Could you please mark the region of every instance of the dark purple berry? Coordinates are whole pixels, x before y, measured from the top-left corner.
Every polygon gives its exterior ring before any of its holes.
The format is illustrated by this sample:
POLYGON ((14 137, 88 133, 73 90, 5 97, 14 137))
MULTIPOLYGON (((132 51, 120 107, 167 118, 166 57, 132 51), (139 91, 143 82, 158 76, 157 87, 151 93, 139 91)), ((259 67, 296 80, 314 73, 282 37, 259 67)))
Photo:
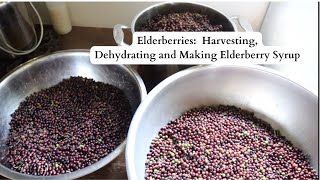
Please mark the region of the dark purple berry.
POLYGON ((152 141, 145 165, 145 179, 252 179, 317 179, 316 171, 310 166, 308 158, 300 150, 296 148, 284 137, 274 131, 270 125, 261 120, 256 118, 253 113, 248 112, 232 106, 225 106, 222 105, 214 107, 204 107, 190 110, 171 122, 166 126, 161 129, 157 137, 152 141))
POLYGON ((3 163, 10 168, 16 171, 29 174, 43 176, 55 175, 74 171, 94 163, 113 151, 126 137, 127 132, 132 115, 130 104, 123 92, 119 89, 111 85, 85 78, 79 77, 70 77, 69 79, 65 79, 57 85, 44 89, 29 96, 22 102, 18 108, 11 116, 9 136, 7 140, 6 158, 3 163))
POLYGON ((142 24, 141 29, 138 31, 160 31, 162 32, 169 31, 167 32, 174 31, 178 32, 183 31, 188 32, 215 31, 223 31, 223 26, 214 24, 214 22, 210 21, 210 20, 207 15, 203 15, 198 13, 194 13, 186 12, 184 13, 171 13, 163 15, 158 15, 152 18, 147 20, 146 22, 142 24))

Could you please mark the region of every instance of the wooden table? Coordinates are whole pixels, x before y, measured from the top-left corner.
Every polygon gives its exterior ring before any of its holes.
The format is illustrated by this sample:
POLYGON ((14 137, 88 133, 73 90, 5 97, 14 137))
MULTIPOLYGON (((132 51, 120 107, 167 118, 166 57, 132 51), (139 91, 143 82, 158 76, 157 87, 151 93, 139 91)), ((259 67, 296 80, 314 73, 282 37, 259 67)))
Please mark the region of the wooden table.
MULTIPOLYGON (((61 38, 63 45, 63 49, 90 49, 92 46, 97 45, 111 46, 115 46, 116 44, 113 38, 113 29, 111 28, 100 28, 78 27, 73 27, 72 31, 68 34, 61 36, 61 38)), ((128 31, 124 31, 125 33, 125 40, 127 40, 128 41, 126 42, 131 44, 131 33, 128 31)))

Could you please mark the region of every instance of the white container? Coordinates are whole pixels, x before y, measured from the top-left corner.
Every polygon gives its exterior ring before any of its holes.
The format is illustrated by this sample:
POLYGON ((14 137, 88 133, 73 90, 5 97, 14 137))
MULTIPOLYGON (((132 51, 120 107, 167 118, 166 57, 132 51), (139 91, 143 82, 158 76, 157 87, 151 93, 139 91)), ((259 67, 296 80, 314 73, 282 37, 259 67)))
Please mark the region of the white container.
POLYGON ((65 2, 46 2, 46 6, 47 6, 50 17, 54 30, 58 33, 63 35, 69 33, 72 29, 71 21, 69 15, 67 5, 65 2))
POLYGON ((263 37, 263 44, 269 46, 269 45, 276 46, 292 46, 304 50, 304 54, 300 61, 296 63, 286 64, 281 64, 265 65, 266 67, 270 67, 279 71, 285 74, 294 81, 305 87, 318 96, 318 62, 319 58, 317 57, 319 49, 317 44, 318 42, 317 33, 318 35, 317 18, 318 14, 317 7, 313 2, 291 1, 289 2, 285 1, 283 2, 271 2, 260 30, 263 37))

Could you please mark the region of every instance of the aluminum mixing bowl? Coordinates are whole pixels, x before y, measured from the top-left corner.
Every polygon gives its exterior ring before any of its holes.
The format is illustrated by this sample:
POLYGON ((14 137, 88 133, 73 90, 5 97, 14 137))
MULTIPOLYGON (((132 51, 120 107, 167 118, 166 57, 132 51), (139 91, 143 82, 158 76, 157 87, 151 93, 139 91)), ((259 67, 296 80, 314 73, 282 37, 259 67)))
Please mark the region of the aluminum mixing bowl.
MULTIPOLYGON (((5 143, 7 138, 10 126, 9 123, 11 119, 10 115, 16 110, 20 102, 24 100, 26 96, 40 90, 54 85, 71 76, 80 76, 111 84, 123 90, 130 102, 133 112, 133 114, 146 94, 146 89, 143 82, 137 73, 127 66, 121 65, 95 65, 91 64, 89 56, 89 51, 83 50, 72 50, 70 51, 65 51, 57 52, 47 56, 34 59, 22 65, 6 76, 0 83, 0 120, 1 124, 0 139, 0 150, 3 158, 3 151, 6 147, 5 143)), ((69 173, 52 176, 45 176, 48 179, 74 179, 89 174, 106 165, 118 156, 124 149, 126 141, 123 141, 115 150, 97 162, 82 169, 69 173)), ((39 178, 44 179, 44 176, 34 176, 20 173, 12 170, 1 164, 0 165, 0 174, 11 179, 32 179, 39 178)))
POLYGON ((318 100, 317 96, 300 86, 281 76, 276 72, 269 69, 258 66, 243 66, 227 65, 225 66, 200 66, 188 69, 177 73, 164 80, 151 91, 136 112, 129 129, 126 151, 126 162, 128 178, 132 180, 139 180, 144 178, 145 174, 145 163, 151 142, 156 136, 161 128, 187 110, 202 105, 216 105, 221 104, 228 105, 232 105, 255 112, 255 115, 269 123, 274 129, 278 129, 287 139, 291 140, 294 145, 303 150, 306 154, 310 155, 312 166, 317 169, 318 167, 318 100))

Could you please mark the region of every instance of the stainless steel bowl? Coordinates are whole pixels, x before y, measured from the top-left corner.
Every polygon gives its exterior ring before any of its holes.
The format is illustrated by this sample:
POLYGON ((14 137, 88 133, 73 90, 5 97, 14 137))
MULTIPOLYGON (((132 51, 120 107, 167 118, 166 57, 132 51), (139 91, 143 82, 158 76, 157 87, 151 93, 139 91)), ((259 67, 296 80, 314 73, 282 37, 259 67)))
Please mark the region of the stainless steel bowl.
POLYGON ((163 81, 153 89, 139 107, 131 123, 128 135, 128 141, 126 149, 126 162, 128 178, 132 180, 139 180, 144 178, 145 172, 145 164, 147 155, 152 139, 155 138, 161 128, 187 110, 202 105, 216 105, 221 104, 228 105, 232 105, 255 112, 256 116, 271 124, 274 129, 278 129, 287 139, 291 140, 294 145, 301 149, 311 157, 311 162, 314 168, 318 169, 318 147, 319 143, 318 134, 318 97, 302 87, 281 76, 276 72, 260 66, 243 66, 227 65, 225 66, 199 66, 181 71, 169 77, 163 81))
MULTIPOLYGON (((131 24, 131 27, 125 25, 119 24, 115 25, 113 31, 113 36, 115 41, 119 46, 123 46, 127 45, 124 41, 125 36, 124 35, 123 29, 130 29, 133 33, 136 32, 141 31, 141 27, 147 20, 152 18, 158 15, 165 15, 171 13, 182 13, 189 12, 202 14, 207 15, 210 21, 214 24, 219 24, 223 25, 224 31, 233 32, 239 31, 235 22, 236 22, 247 32, 252 32, 253 30, 249 22, 243 18, 239 16, 235 16, 229 17, 222 12, 213 7, 206 5, 198 3, 192 2, 164 2, 162 3, 158 3, 144 9, 135 16, 131 24)), ((169 76, 190 66, 182 65, 137 65, 135 67, 147 86, 147 90, 150 91, 156 85, 169 76)))
MULTIPOLYGON (((163 3, 159 3, 144 9, 140 13, 136 15, 132 22, 131 29, 134 32, 141 31, 141 26, 148 20, 153 18, 158 15, 165 15, 171 13, 183 13, 187 12, 194 13, 198 13, 203 15, 207 15, 210 21, 214 24, 219 24, 223 25, 224 29, 224 31, 238 31, 236 26, 232 20, 234 18, 230 18, 223 13, 216 9, 212 7, 203 4, 191 2, 165 2, 163 3)), ((251 28, 251 26, 248 27, 251 28)))
POLYGON ((158 3, 146 8, 137 14, 134 18, 131 24, 131 27, 125 25, 119 24, 115 24, 113 31, 113 36, 116 43, 121 46, 124 45, 128 45, 124 41, 124 34, 123 29, 130 29, 133 33, 140 31, 142 26, 147 20, 152 18, 158 15, 165 15, 171 13, 186 13, 184 12, 198 13, 203 15, 207 15, 210 21, 214 24, 219 24, 223 25, 223 31, 230 32, 237 32, 238 29, 234 21, 237 21, 243 30, 247 32, 252 32, 253 30, 250 23, 246 20, 240 16, 236 16, 228 17, 223 13, 213 7, 208 6, 203 4, 191 2, 165 2, 163 3, 158 3))
MULTIPOLYGON (((71 50, 65 51, 57 52, 47 56, 34 59, 22 65, 6 76, 0 83, 0 120, 1 124, 0 137, 0 151, 3 158, 3 151, 6 147, 5 142, 7 138, 9 129, 10 128, 9 123, 11 119, 10 114, 12 114, 24 98, 32 93, 59 83, 63 78, 67 78, 71 76, 80 76, 111 84, 123 90, 130 102, 133 112, 136 110, 142 100, 146 95, 145 85, 137 73, 129 67, 122 65, 93 65, 90 61, 89 51, 83 50, 71 50)), ((74 179, 89 174, 106 165, 118 156, 124 149, 126 141, 123 141, 115 150, 99 161, 91 165, 79 170, 73 172, 60 175, 50 176, 38 176, 28 175, 16 172, 0 164, 0 174, 6 177, 14 179, 33 179, 38 178, 45 179, 74 179)))

